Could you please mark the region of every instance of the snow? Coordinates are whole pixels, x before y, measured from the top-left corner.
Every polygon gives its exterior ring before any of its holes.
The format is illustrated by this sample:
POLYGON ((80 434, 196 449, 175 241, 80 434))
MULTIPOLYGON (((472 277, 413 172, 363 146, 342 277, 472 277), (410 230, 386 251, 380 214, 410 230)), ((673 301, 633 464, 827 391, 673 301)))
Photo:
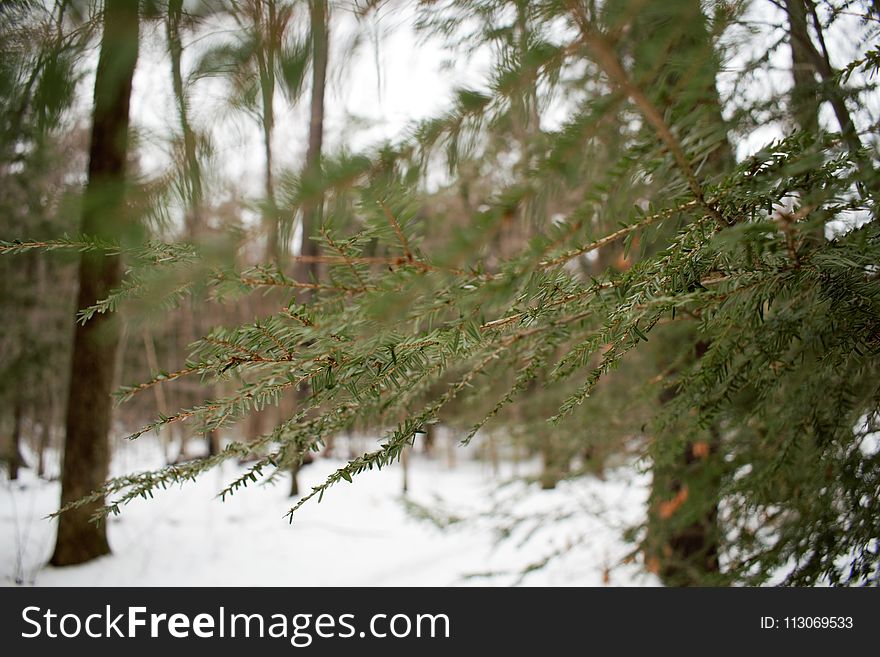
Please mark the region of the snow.
MULTIPOLYGON (((30 469, 23 470, 18 481, 0 483, 0 580, 4 585, 75 586, 318 586, 575 585, 656 585, 656 580, 634 563, 622 563, 633 547, 620 537, 624 528, 642 517, 648 482, 630 466, 611 471, 603 480, 584 478, 560 483, 556 490, 546 492, 511 475, 513 466, 505 463, 495 476, 487 464, 471 460, 467 450, 461 450, 454 469, 443 459, 413 454, 410 460, 408 495, 402 495, 402 467, 399 463, 380 472, 368 472, 330 489, 320 504, 309 502, 297 512, 292 525, 283 517, 291 505, 286 477, 274 485, 253 485, 221 503, 215 493, 244 469, 233 462, 181 487, 156 493, 155 499, 134 502, 109 521, 108 532, 113 554, 81 566, 62 568, 45 567, 54 543, 54 522, 45 518, 57 507, 60 484, 36 478, 30 469), (543 567, 523 574, 523 570, 555 553, 561 554, 543 567)), ((143 439, 117 449, 111 471, 118 473, 160 466, 158 445, 143 439)), ((344 462, 339 459, 320 458, 300 472, 300 490, 308 490, 344 462)), ((520 475, 537 463, 518 466, 520 475)))

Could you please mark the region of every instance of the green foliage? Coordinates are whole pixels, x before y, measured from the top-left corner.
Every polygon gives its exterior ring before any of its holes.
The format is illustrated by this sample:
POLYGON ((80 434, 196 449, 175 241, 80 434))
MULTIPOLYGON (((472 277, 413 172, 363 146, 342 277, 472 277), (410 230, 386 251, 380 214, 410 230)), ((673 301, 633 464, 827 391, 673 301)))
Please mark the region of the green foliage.
POLYGON ((47 244, 68 241, 57 237, 72 228, 70 217, 76 216, 78 202, 63 185, 65 178, 79 174, 84 164, 76 151, 77 130, 64 134, 60 130, 64 113, 74 101, 74 91, 81 75, 78 68, 91 26, 86 23, 67 33, 62 7, 49 8, 40 3, 10 2, 0 10, 0 48, 5 52, 0 68, 0 233, 3 237, 1 250, 11 256, 0 259, 0 311, 7 319, 0 328, 0 406, 6 415, 12 415, 12 408, 45 407, 39 421, 44 424, 53 422, 52 407, 59 408, 67 378, 58 374, 58 363, 69 359, 69 320, 74 311, 71 300, 75 296, 70 261, 45 254, 47 244), (23 238, 40 241, 36 249, 24 245, 23 238))
MULTIPOLYGON (((220 492, 224 498, 259 480, 271 479, 355 423, 382 430, 380 448, 352 459, 290 508, 290 520, 301 505, 365 471, 389 466, 427 425, 442 422, 462 429, 463 442, 500 425, 534 451, 549 441, 565 466, 557 476, 577 476, 614 451, 638 451, 658 472, 692 450, 690 504, 666 503, 667 531, 681 530, 717 508, 722 566, 710 583, 860 584, 880 578, 880 451, 870 447, 880 416, 880 233, 878 228, 876 154, 833 131, 811 136, 795 130, 739 163, 718 154, 729 136, 707 100, 715 81, 688 72, 696 51, 712 58, 702 35, 675 21, 667 3, 655 3, 630 34, 628 12, 596 14, 584 3, 432 2, 420 25, 455 38, 462 34, 449 16, 473 8, 476 39, 497 47, 498 65, 485 89, 460 89, 447 114, 418 126, 402 143, 353 157, 326 158, 318 180, 305 175, 282 181, 288 208, 322 197, 328 200, 319 239, 323 272, 313 280, 297 280, 276 265, 241 269, 213 262, 187 246, 152 243, 127 251, 133 264, 125 285, 79 317, 83 320, 159 287, 160 308, 171 308, 193 293, 234 299, 257 290, 281 290, 284 302, 275 312, 235 326, 215 328, 193 344, 185 366, 120 390, 121 401, 169 381, 198 376, 226 392, 141 427, 130 438, 180 422, 204 431, 231 427, 297 389, 302 406, 254 442, 235 442, 207 459, 117 478, 72 507, 109 496, 104 515, 154 490, 190 480, 229 458, 257 456, 247 472, 220 492), (571 110, 557 129, 541 129, 540 90, 557 92, 571 110), (438 160, 448 167, 449 185, 429 192, 423 178, 438 160), (661 76, 642 65, 666 57, 673 63, 661 76), (314 291, 304 306, 298 292, 314 291)), ((245 40, 204 57, 201 72, 229 72, 252 56, 254 44, 245 40)), ((36 248, 122 248, 87 239, 1 243, 3 252, 36 248)), ((235 78, 248 103, 257 99, 252 74, 235 78)), ((754 103, 784 115, 782 97, 754 103)), ((871 69, 871 51, 845 70, 871 69)), ((725 13, 712 28, 723 31, 739 17, 725 13)), ((681 1, 677 9, 700 11, 700 3, 681 1)), ((301 80, 300 64, 293 60, 286 72, 301 80)), ((860 138, 877 138, 874 124, 860 138)))

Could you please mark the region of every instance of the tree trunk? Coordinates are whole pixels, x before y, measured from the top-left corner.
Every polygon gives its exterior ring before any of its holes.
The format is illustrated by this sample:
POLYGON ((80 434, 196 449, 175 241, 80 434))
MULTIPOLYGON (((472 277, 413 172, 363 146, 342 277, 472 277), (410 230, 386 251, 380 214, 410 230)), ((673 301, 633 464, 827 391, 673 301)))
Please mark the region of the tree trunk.
POLYGON ((402 494, 405 495, 409 492, 409 463, 410 447, 404 446, 401 452, 402 478, 402 494))
MULTIPOLYGON (((816 137, 820 134, 819 115, 820 99, 817 82, 818 69, 810 50, 811 41, 808 24, 808 13, 805 0, 786 0, 786 9, 789 19, 789 38, 792 57, 792 70, 793 84, 790 96, 791 112, 796 123, 800 130, 816 137)), ((820 225, 807 237, 813 246, 824 243, 824 226, 820 225)))
POLYGON ((23 463, 23 459, 20 451, 23 415, 23 405, 20 400, 16 400, 14 407, 14 421, 7 462, 9 481, 18 480, 19 470, 23 463))
MULTIPOLYGON (((82 218, 82 234, 118 242, 131 228, 124 208, 126 159, 128 154, 129 109, 132 81, 138 53, 138 4, 127 0, 106 0, 103 19, 103 33, 95 82, 93 120, 89 156, 88 178, 82 218)), ((108 476, 110 453, 108 438, 112 413, 111 395, 119 335, 119 324, 113 315, 99 314, 84 324, 76 323, 67 406, 65 447, 62 470, 61 506, 74 501, 100 487, 108 476)), ((61 566, 82 563, 110 552, 105 525, 91 522, 90 517, 103 506, 103 500, 96 500, 60 515, 56 544, 51 564, 61 566)), ((84 308, 107 296, 121 281, 122 270, 120 257, 90 251, 80 257, 78 308, 84 308)))
MULTIPOLYGON (((309 0, 312 41, 312 83, 308 148, 304 168, 304 177, 317 177, 320 173, 323 144, 324 107, 329 38, 328 9, 326 0, 309 0)), ((301 254, 305 256, 318 256, 318 242, 311 239, 315 229, 322 219, 323 197, 307 201, 302 208, 301 254)), ((304 281, 317 273, 317 264, 313 262, 304 262, 300 261, 298 275, 304 281)), ((311 295, 311 290, 305 290, 304 295, 308 299, 311 295)))
MULTIPOLYGON (((154 341, 149 329, 145 328, 142 334, 147 362, 151 372, 155 375, 160 371, 154 341)), ((171 462, 169 455, 169 447, 172 442, 173 438, 170 425, 167 424, 160 429, 159 435, 163 458, 166 464, 171 462)), ((164 417, 168 417, 170 412, 164 389, 160 384, 153 387, 157 410, 160 415, 164 417)), ((185 445, 181 442, 181 454, 183 454, 185 445)))
MULTIPOLYGON (((196 136, 189 119, 187 94, 183 83, 181 25, 183 14, 183 0, 169 0, 166 30, 171 64, 172 84, 184 147, 184 166, 187 194, 186 239, 196 244, 201 237, 205 227, 203 212, 204 196, 201 167, 197 152, 196 136)), ((181 308, 182 316, 182 332, 187 346, 204 333, 203 327, 205 322, 197 307, 198 303, 194 298, 181 308)), ((220 450, 219 434, 214 430, 204 433, 208 456, 215 455, 220 450)), ((186 432, 180 432, 180 455, 185 459, 186 449, 186 432)), ((216 388, 208 385, 206 395, 209 399, 216 397, 216 388)))
POLYGON ((261 105, 261 121, 263 133, 264 157, 264 183, 265 207, 263 215, 264 226, 267 233, 266 259, 277 264, 281 262, 281 250, 279 242, 278 215, 274 191, 273 158, 272 140, 274 129, 275 57, 276 41, 276 9, 274 0, 268 0, 267 4, 269 15, 267 19, 263 20, 262 0, 254 3, 255 15, 255 25, 259 41, 257 45, 257 59, 260 81, 261 105))
POLYGON ((454 434, 451 430, 446 430, 446 447, 447 467, 451 470, 456 468, 457 464, 457 454, 456 450, 459 444, 454 434))
POLYGON ((424 434, 423 451, 429 458, 434 456, 436 440, 436 425, 432 423, 426 425, 424 434))
POLYGON ((215 429, 211 429, 205 432, 205 438, 207 446, 207 452, 208 456, 217 456, 222 450, 222 446, 221 444, 219 430, 215 429))
POLYGON ((814 59, 810 52, 810 40, 805 0, 786 0, 786 8, 789 18, 790 43, 792 58, 792 73, 794 82, 791 94, 792 114, 801 130, 816 135, 819 129, 819 100, 816 80, 817 70, 814 59))
POLYGON ((840 127, 842 138, 861 172, 861 180, 858 185, 864 196, 864 185, 876 194, 880 188, 880 182, 873 164, 862 152, 863 144, 846 103, 845 94, 837 71, 832 67, 825 43, 822 27, 814 3, 810 0, 786 0, 786 9, 789 16, 793 55, 797 48, 797 58, 818 74, 822 83, 818 88, 819 96, 830 103, 840 127), (810 37, 807 24, 810 17, 820 46, 818 49, 810 37))
POLYGON ((196 150, 196 138, 188 117, 188 101, 183 84, 181 58, 182 60, 182 43, 180 33, 180 25, 182 18, 183 0, 169 0, 168 7, 167 37, 172 69, 172 83, 184 145, 184 154, 185 172, 188 190, 188 213, 186 225, 189 239, 195 240, 202 226, 201 217, 203 197, 202 174, 196 150))
POLYGON ((47 395, 47 400, 46 405, 43 410, 43 420, 40 426, 40 432, 37 447, 37 476, 41 478, 45 476, 45 469, 46 451, 48 450, 51 440, 51 433, 53 421, 54 411, 53 395, 51 391, 47 395))
MULTIPOLYGON (((678 458, 671 462, 660 457, 659 442, 678 440, 676 435, 656 436, 651 496, 648 513, 647 558, 650 567, 668 586, 690 586, 710 583, 718 572, 719 541, 716 471, 721 458, 718 433, 713 431, 703 439, 685 444, 678 458)), ((633 43, 635 83, 643 89, 673 126, 680 121, 698 121, 706 125, 724 126, 716 84, 718 65, 699 0, 672 0, 662 3, 640 3, 634 21, 633 43), (658 63, 659 51, 665 53, 658 63)), ((707 157, 699 173, 706 177, 725 173, 735 160, 729 143, 725 138, 707 157)), ((685 348, 691 352, 689 362, 700 359, 709 345, 694 335, 684 336, 680 344, 670 343, 666 348, 678 354, 685 348)), ((661 395, 660 403, 670 402, 672 393, 661 395)))
POLYGON ((540 485, 542 490, 550 490, 555 489, 558 483, 567 475, 569 468, 569 460, 557 444, 552 434, 548 433, 544 433, 540 439, 540 451, 542 462, 542 468, 539 479, 540 485))
MULTIPOLYGON (((329 20, 327 0, 310 0, 309 5, 312 42, 312 85, 310 115, 309 139, 303 175, 307 177, 316 177, 320 175, 323 141, 324 105, 329 43, 329 20)), ((321 221, 323 206, 323 197, 304 202, 301 215, 301 243, 300 254, 304 256, 318 256, 318 243, 311 239, 316 227, 321 221)), ((318 263, 300 260, 297 267, 296 276, 298 280, 307 281, 318 277, 318 263)), ((299 492, 297 477, 300 465, 298 460, 291 468, 291 496, 297 496, 299 492)), ((313 294, 311 290, 304 289, 301 296, 303 303, 311 301, 313 294)), ((304 389, 297 392, 297 404, 302 405, 308 392, 304 389)))

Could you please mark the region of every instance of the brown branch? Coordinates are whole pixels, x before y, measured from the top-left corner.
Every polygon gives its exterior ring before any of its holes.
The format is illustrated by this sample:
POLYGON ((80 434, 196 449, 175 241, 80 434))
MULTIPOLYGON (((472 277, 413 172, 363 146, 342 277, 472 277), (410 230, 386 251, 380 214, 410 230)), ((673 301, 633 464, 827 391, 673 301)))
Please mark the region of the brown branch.
POLYGON ((268 338, 284 353, 288 361, 292 361, 295 357, 293 353, 287 349, 285 345, 263 325, 259 325, 257 328, 268 338))
POLYGON ((597 63, 614 83, 622 89, 639 109, 671 154, 699 204, 722 226, 727 225, 717 208, 706 200, 701 184, 680 143, 658 109, 638 86, 634 84, 614 53, 611 45, 603 34, 592 26, 588 17, 584 14, 581 6, 570 2, 577 23, 581 31, 581 40, 594 53, 597 63))
MULTIPOLYGON (((192 417, 205 413, 216 411, 226 406, 227 408, 219 419, 222 423, 232 410, 232 405, 236 402, 253 398, 256 393, 252 390, 231 401, 221 401, 211 402, 195 408, 181 411, 172 416, 163 419, 159 422, 144 426, 130 436, 139 436, 150 431, 156 430, 163 426, 174 423, 184 421, 192 417)), ((311 378, 314 373, 270 387, 265 391, 268 395, 268 391, 278 392, 299 384, 311 378)))
POLYGON ((226 340, 210 336, 207 336, 201 339, 206 343, 213 344, 231 349, 235 349, 244 353, 253 358, 259 358, 261 357, 259 353, 242 346, 226 340))
POLYGON ((347 292, 358 291, 352 288, 315 283, 307 283, 299 282, 288 279, 281 280, 275 279, 262 279, 245 277, 241 277, 236 279, 243 284, 252 287, 281 287, 297 289, 308 289, 347 292))
POLYGON ((124 388, 124 393, 127 397, 132 396, 157 384, 175 380, 192 374, 206 371, 213 368, 203 364, 186 368, 171 373, 159 375, 150 380, 137 385, 124 388))
MULTIPOLYGON (((555 301, 542 306, 541 310, 567 304, 572 301, 578 300, 595 293, 603 289, 608 289, 612 288, 617 284, 614 282, 605 282, 592 286, 588 289, 578 293, 568 295, 555 301)), ((536 309, 532 309, 510 315, 485 323, 479 327, 481 331, 497 329, 527 316, 536 309)))
POLYGON ((567 252, 553 259, 539 262, 537 267, 544 269, 559 265, 600 248, 619 239, 640 228, 645 227, 678 213, 697 206, 698 201, 691 201, 677 207, 668 209, 647 217, 638 222, 620 229, 580 248, 567 252))
POLYGON ((320 231, 324 237, 332 248, 338 252, 354 275, 360 286, 362 291, 366 291, 367 287, 365 282, 360 275, 351 259, 349 257, 333 240, 324 228, 323 226, 320 231))
POLYGON ((379 205, 383 208, 384 212, 401 243, 407 261, 413 262, 414 260, 408 241, 399 224, 390 209, 384 201, 378 201, 379 205))

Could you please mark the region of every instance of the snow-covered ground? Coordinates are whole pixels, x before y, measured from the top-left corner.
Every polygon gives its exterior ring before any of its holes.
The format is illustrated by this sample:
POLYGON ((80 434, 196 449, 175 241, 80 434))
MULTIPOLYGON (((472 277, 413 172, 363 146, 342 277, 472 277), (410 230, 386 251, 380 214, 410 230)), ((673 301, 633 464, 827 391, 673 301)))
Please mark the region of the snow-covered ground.
MULTIPOLYGON (((44 518, 58 506, 59 483, 39 480, 27 469, 16 482, 0 482, 0 580, 4 585, 85 586, 222 585, 292 586, 481 585, 653 585, 657 581, 634 564, 621 562, 632 547, 621 539, 621 530, 643 514, 647 483, 627 467, 609 473, 604 481, 588 478, 560 484, 556 491, 542 491, 521 481, 504 483, 509 469, 494 477, 487 464, 469 460, 465 449, 452 469, 442 458, 430 459, 418 454, 410 458, 409 493, 403 496, 401 465, 357 476, 352 484, 340 484, 329 490, 320 504, 310 502, 298 511, 291 526, 283 517, 291 505, 286 479, 273 486, 252 486, 221 503, 216 492, 243 470, 234 462, 182 487, 156 493, 155 499, 134 502, 108 521, 112 555, 85 565, 60 569, 44 566, 54 545, 54 523, 44 518), (522 573, 556 552, 562 554, 542 567, 522 573)), ((157 444, 146 438, 118 449, 112 467, 114 474, 160 465, 157 444)), ((302 491, 318 483, 343 461, 322 458, 299 473, 302 491)))

